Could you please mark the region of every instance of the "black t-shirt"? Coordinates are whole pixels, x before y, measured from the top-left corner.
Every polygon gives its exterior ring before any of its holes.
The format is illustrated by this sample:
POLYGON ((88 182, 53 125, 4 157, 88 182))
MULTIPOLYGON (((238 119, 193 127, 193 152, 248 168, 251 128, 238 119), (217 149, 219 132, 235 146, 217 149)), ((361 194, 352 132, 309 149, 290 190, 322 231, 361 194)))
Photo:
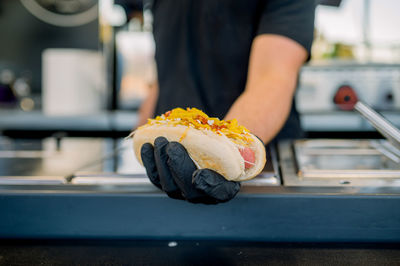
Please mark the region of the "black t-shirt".
MULTIPOLYGON (((235 100, 244 91, 247 75, 250 51, 253 40, 257 35, 266 34, 276 34, 288 37, 296 41, 310 51, 313 36, 314 14, 314 0, 270 0, 266 1, 252 0, 154 0, 153 9, 154 22, 153 27, 156 49, 156 57, 159 87, 159 97, 156 109, 156 116, 176 107, 195 107, 201 109, 209 115, 223 118, 235 100)), ((292 108, 291 114, 285 126, 280 135, 287 137, 296 137, 296 133, 301 131, 296 110, 292 108)))

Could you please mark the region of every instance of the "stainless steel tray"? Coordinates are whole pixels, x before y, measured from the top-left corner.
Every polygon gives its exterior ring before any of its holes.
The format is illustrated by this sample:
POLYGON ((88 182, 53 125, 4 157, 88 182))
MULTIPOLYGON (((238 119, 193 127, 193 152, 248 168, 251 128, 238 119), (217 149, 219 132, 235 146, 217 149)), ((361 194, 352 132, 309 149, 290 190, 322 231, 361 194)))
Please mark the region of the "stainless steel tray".
POLYGON ((328 139, 315 139, 313 140, 298 140, 291 143, 286 142, 280 143, 279 148, 283 181, 285 185, 296 186, 341 186, 345 185, 364 186, 400 186, 400 151, 395 147, 385 140, 350 140, 328 139))
POLYGON ((396 178, 400 178, 400 158, 395 148, 389 149, 390 145, 387 141, 381 140, 300 140, 294 142, 294 148, 295 156, 298 168, 298 175, 304 178, 396 178))

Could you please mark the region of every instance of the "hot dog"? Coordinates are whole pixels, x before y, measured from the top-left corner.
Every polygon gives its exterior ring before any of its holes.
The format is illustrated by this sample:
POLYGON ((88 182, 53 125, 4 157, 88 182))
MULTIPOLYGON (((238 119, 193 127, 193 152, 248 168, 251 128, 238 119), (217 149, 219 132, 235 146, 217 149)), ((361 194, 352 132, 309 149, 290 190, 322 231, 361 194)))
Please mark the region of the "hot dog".
POLYGON ((186 149, 198 168, 209 168, 219 173, 228 180, 237 181, 241 181, 251 179, 261 172, 266 162, 266 157, 264 145, 259 139, 252 134, 243 126, 239 125, 235 119, 226 121, 211 117, 196 108, 176 108, 154 119, 149 119, 147 124, 138 128, 132 133, 134 150, 136 156, 140 163, 142 163, 140 151, 143 144, 148 142, 154 144, 154 140, 160 136, 164 136, 170 141, 179 141, 186 149))

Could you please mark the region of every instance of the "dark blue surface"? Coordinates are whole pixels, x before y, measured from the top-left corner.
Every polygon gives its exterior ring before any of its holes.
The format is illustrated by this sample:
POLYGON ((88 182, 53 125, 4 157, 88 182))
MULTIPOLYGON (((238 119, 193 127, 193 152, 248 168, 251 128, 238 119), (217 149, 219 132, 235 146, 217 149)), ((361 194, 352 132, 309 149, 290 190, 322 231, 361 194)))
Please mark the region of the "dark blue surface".
POLYGON ((1 193, 0 198, 0 238, 93 238, 146 239, 173 239, 178 240, 191 239, 246 240, 255 241, 288 242, 400 242, 400 195, 385 195, 373 194, 369 195, 317 194, 282 194, 278 193, 262 194, 241 193, 232 201, 224 204, 214 205, 193 204, 168 198, 164 195, 156 193, 58 193, 44 192, 38 193, 1 193))

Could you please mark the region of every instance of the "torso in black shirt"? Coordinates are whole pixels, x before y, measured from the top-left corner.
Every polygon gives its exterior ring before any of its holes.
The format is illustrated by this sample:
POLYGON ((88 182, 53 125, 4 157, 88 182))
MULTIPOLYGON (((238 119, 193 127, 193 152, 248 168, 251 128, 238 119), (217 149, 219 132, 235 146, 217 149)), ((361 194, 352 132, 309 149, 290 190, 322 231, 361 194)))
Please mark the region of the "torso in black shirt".
MULTIPOLYGON (((272 33, 285 35, 297 41, 309 50, 312 38, 312 33, 307 32, 306 36, 294 34, 288 29, 287 21, 283 20, 280 12, 289 10, 295 23, 299 19, 299 4, 292 0, 257 1, 229 0, 155 0, 153 7, 154 24, 153 28, 156 45, 156 57, 159 87, 159 98, 156 108, 156 115, 163 113, 175 107, 195 107, 205 111, 208 115, 223 118, 235 100, 245 89, 250 51, 253 40, 257 35, 272 33), (276 1, 287 2, 284 7, 276 1), (276 20, 267 20, 276 16, 276 20)), ((282 133, 288 137, 295 137, 292 133, 300 132, 297 114, 293 108, 289 119, 282 133)), ((300 18, 304 20, 304 16, 310 14, 304 14, 300 18)), ((301 7, 306 10, 307 6, 301 7)))

